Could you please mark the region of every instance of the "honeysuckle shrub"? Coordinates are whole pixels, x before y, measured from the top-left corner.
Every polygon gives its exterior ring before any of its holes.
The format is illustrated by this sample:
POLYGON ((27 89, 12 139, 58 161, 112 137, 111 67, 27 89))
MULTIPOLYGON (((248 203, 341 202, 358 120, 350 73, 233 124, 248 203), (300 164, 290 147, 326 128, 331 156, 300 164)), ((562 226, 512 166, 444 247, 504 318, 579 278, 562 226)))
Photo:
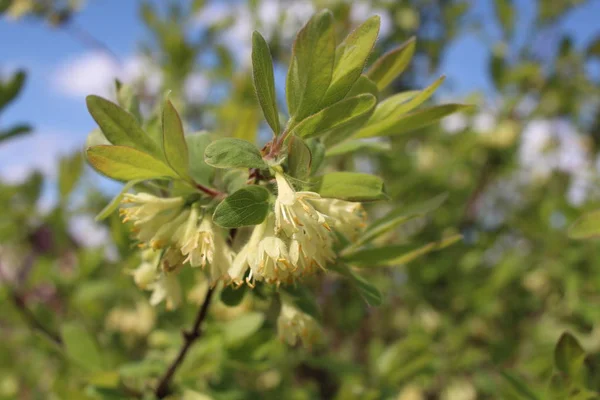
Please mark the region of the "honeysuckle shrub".
POLYGON ((139 288, 151 291, 150 304, 165 303, 167 309, 177 308, 185 297, 199 286, 216 288, 229 296, 251 288, 279 300, 278 335, 292 346, 301 339, 308 346, 319 339, 318 306, 302 282, 307 278, 335 273, 349 280, 369 305, 380 305, 381 293, 357 270, 377 261, 380 265, 398 263, 401 258, 412 258, 455 242, 461 235, 442 238, 440 242, 409 252, 405 246, 374 247, 373 241, 414 216, 421 215, 441 205, 441 198, 412 209, 394 209, 371 224, 362 203, 387 200, 382 179, 375 175, 344 170, 338 171, 328 162, 332 155, 351 153, 361 147, 378 145, 369 138, 395 135, 430 124, 466 106, 453 104, 419 108, 443 81, 443 77, 424 90, 403 92, 379 101, 379 93, 407 68, 415 47, 414 38, 387 53, 365 68, 379 31, 380 17, 372 17, 352 31, 342 42, 336 45, 333 16, 328 10, 315 14, 297 34, 286 82, 287 117, 279 111, 271 55, 266 41, 257 31, 252 34, 252 75, 257 98, 273 138, 261 147, 243 139, 222 137, 216 132, 188 133, 173 103, 167 97, 154 115, 141 116, 135 96, 118 104, 96 96, 87 97, 88 108, 100 129, 91 134, 86 158, 99 173, 126 183, 122 191, 98 217, 103 218, 118 208, 140 250, 142 262, 131 274, 139 288), (196 284, 182 289, 182 285, 193 274, 196 284))
MULTIPOLYGON (((478 96, 465 101, 478 107, 414 131, 328 147, 322 167, 307 179, 297 179, 285 159, 281 167, 293 191, 320 191, 313 178, 334 171, 366 171, 384 178, 386 200, 360 202, 370 225, 378 225, 386 232, 353 248, 344 241, 352 232, 334 228, 336 261, 346 263, 355 277, 336 270, 337 262, 278 286, 250 278, 251 265, 241 279, 217 282, 200 339, 195 341, 168 386, 173 398, 424 398, 461 399, 486 398, 593 398, 595 361, 598 351, 597 306, 597 242, 567 240, 566 225, 585 210, 598 208, 594 200, 596 141, 590 112, 596 100, 594 78, 585 70, 597 53, 593 41, 572 45, 568 34, 545 48, 557 50, 540 55, 539 32, 551 28, 559 33, 562 16, 578 7, 572 2, 538 1, 532 34, 524 45, 513 24, 520 3, 497 1, 494 6, 503 41, 490 48, 489 62, 495 97, 490 105, 478 96), (439 245, 441 237, 451 237, 459 226, 465 241, 409 262, 413 256, 439 245), (361 291, 356 277, 364 279, 379 291, 361 291), (577 164, 559 156, 566 149, 577 156, 577 164), (387 231, 383 221, 405 220, 387 231), (351 263, 344 259, 362 247, 351 263)), ((1 232, 2 300, 7 305, 1 316, 0 394, 7 398, 105 398, 154 397, 160 382, 187 339, 206 296, 213 265, 198 250, 174 276, 181 289, 180 303, 167 310, 167 285, 156 291, 163 270, 159 258, 165 249, 139 248, 132 221, 124 223, 116 210, 99 222, 111 235, 106 249, 90 248, 86 243, 92 232, 72 229, 73 220, 97 213, 110 201, 91 187, 100 178, 88 171, 78 180, 79 158, 64 158, 58 171, 59 203, 50 210, 41 208, 39 194, 54 186, 53 177, 35 174, 21 185, 2 184, 1 232), (37 329, 26 315, 33 315, 50 334, 37 329)), ((280 20, 265 18, 271 2, 239 2, 221 17, 203 21, 202 34, 188 34, 197 12, 210 14, 215 1, 189 3, 189 11, 161 13, 160 6, 144 4, 141 15, 151 35, 142 47, 161 85, 138 82, 117 87, 117 103, 136 117, 144 132, 160 136, 163 90, 171 90, 169 98, 183 121, 186 143, 203 128, 202 141, 209 142, 229 136, 264 146, 273 136, 257 102, 252 76, 243 71, 253 58, 230 42, 232 32, 248 31, 253 26, 265 35, 274 62, 278 113, 287 116, 281 76, 290 59, 292 34, 317 6, 302 0, 280 9, 280 20), (199 72, 211 82, 204 96, 188 90, 199 72)), ((327 2, 335 15, 336 35, 340 43, 348 29, 374 10, 381 15, 382 29, 366 69, 381 55, 416 35, 414 55, 403 74, 377 93, 381 103, 397 93, 427 86, 457 36, 481 27, 479 15, 463 2, 383 2, 327 2)), ((215 204, 185 205, 187 210, 212 217, 217 204, 247 183, 251 170, 234 173, 190 162, 190 167, 210 170, 211 181, 193 180, 228 196, 196 195, 215 204)), ((171 178, 134 183, 125 191, 134 196, 145 193, 161 198, 187 197, 171 178)), ((236 257, 260 224, 240 228, 232 239, 228 228, 213 226, 236 257)), ((276 173, 268 168, 254 182, 268 189, 272 213, 278 194, 276 173)), ((206 218, 198 221, 196 235, 206 237, 206 218)), ((42 17, 52 23, 56 14, 48 7, 42 17)), ((162 255, 171 266, 176 252, 162 255)), ((109 144, 96 133, 89 140, 109 144)), ((280 134, 287 123, 280 117, 280 134)), ((312 206, 317 200, 301 197, 312 206)), ((127 200, 123 208, 136 206, 127 200)))

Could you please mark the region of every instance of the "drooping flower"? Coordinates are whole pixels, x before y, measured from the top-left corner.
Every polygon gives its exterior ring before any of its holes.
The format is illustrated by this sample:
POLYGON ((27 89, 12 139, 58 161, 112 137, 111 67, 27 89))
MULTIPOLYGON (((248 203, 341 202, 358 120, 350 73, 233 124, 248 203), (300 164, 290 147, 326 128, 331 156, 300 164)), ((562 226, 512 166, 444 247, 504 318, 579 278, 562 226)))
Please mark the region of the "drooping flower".
POLYGON ((361 203, 356 202, 352 202, 336 199, 321 198, 310 201, 318 211, 332 218, 332 226, 350 240, 354 240, 366 226, 366 213, 361 203))
POLYGON ((167 310, 173 310, 181 303, 182 297, 181 287, 178 278, 176 274, 163 273, 160 278, 149 286, 149 289, 153 290, 150 299, 150 304, 155 306, 165 300, 167 310))
POLYGON ((320 335, 320 330, 318 324, 313 317, 303 312, 290 303, 283 299, 279 316, 277 321, 278 333, 280 339, 293 346, 297 343, 300 337, 304 346, 309 347, 313 345, 318 339, 320 335))
POLYGON ((310 200, 320 199, 320 195, 313 192, 305 191, 295 192, 283 174, 277 172, 276 177, 278 194, 275 203, 274 211, 275 213, 275 227, 276 233, 283 232, 289 237, 303 227, 309 226, 321 236, 327 236, 330 229, 328 223, 329 219, 328 216, 316 210, 310 200))
POLYGON ((162 198, 145 193, 137 194, 125 194, 122 204, 125 206, 120 209, 120 213, 123 218, 123 222, 131 221, 133 224, 133 232, 142 245, 148 245, 154 249, 158 249, 166 247, 175 241, 183 234, 184 224, 189 214, 189 209, 183 209, 184 199, 180 197, 172 198, 162 198))
POLYGON ((264 281, 268 283, 272 283, 291 282, 298 273, 298 269, 290 263, 287 243, 276 235, 274 229, 275 226, 273 214, 269 214, 263 222, 255 227, 253 232, 249 240, 235 258, 229 272, 230 277, 233 283, 239 285, 244 282, 245 273, 250 269, 248 276, 245 281, 253 287, 255 281, 264 281))
POLYGON ((207 273, 211 286, 220 280, 228 280, 228 271, 233 261, 234 253, 228 245, 224 237, 224 232, 218 227, 213 224, 212 219, 209 215, 204 215, 198 226, 199 216, 199 211, 197 207, 192 207, 185 230, 185 233, 181 239, 181 253, 186 257, 184 262, 189 262, 192 267, 201 267, 207 273))

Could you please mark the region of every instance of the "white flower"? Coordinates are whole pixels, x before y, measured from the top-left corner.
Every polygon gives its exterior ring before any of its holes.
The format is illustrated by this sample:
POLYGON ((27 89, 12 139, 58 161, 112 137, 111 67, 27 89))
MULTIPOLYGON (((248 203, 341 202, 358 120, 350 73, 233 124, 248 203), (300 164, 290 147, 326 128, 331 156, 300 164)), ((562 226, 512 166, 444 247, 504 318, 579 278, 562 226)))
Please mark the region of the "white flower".
POLYGON ((274 218, 271 213, 260 225, 256 226, 247 244, 243 247, 235 258, 229 272, 229 274, 234 284, 242 284, 245 273, 249 268, 250 272, 245 282, 253 287, 255 281, 264 281, 268 283, 293 282, 294 277, 298 275, 299 269, 290 263, 288 250, 286 242, 277 236, 274 231, 274 218))
POLYGON ((278 192, 274 209, 276 222, 275 226, 276 234, 282 231, 290 238, 294 232, 298 232, 302 227, 309 226, 313 227, 322 236, 327 236, 330 229, 327 223, 328 219, 327 216, 317 211, 309 201, 312 199, 320 199, 320 194, 305 191, 295 192, 283 174, 277 173, 276 177, 278 192))
POLYGON ((186 257, 184 262, 189 262, 192 267, 202 267, 207 274, 211 285, 213 285, 220 280, 228 280, 229 276, 227 272, 231 266, 233 260, 234 254, 225 239, 223 230, 213 224, 212 219, 209 215, 203 216, 200 224, 198 227, 199 212, 198 208, 192 207, 185 230, 185 233, 181 240, 181 253, 186 257))
POLYGON ((178 240, 183 233, 186 220, 189 214, 190 210, 183 210, 184 201, 182 197, 172 198, 161 198, 145 193, 137 194, 126 194, 121 204, 129 206, 120 209, 120 213, 123 218, 123 222, 131 221, 133 224, 133 231, 137 239, 143 244, 147 244, 154 249, 159 249, 165 247, 178 240))
POLYGON ((155 306, 165 300, 167 310, 173 310, 181 303, 182 297, 181 287, 176 274, 163 274, 158 281, 157 281, 148 287, 153 290, 150 299, 150 304, 155 306))
POLYGON ((277 323, 279 337, 284 341, 290 345, 295 345, 300 337, 305 347, 309 347, 316 342, 320 335, 320 331, 318 323, 309 315, 301 311, 283 299, 281 308, 277 323))
POLYGON ((318 211, 331 217, 333 221, 331 225, 350 240, 356 239, 357 235, 366 227, 366 212, 360 203, 347 201, 336 199, 319 199, 311 201, 318 211))

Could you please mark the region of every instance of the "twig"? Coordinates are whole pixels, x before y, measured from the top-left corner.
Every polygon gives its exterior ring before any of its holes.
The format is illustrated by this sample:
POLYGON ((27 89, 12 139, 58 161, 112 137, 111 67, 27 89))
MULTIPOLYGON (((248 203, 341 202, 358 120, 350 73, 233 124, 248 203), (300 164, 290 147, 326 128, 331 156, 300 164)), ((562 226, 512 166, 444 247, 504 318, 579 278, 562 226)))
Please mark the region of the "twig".
POLYGON ((193 186, 199 190, 212 197, 222 197, 224 194, 221 192, 214 189, 209 188, 201 184, 195 182, 194 181, 193 186))
POLYGON ((184 331, 183 334, 184 342, 178 354, 160 380, 155 392, 157 398, 161 399, 167 396, 170 392, 169 386, 174 375, 178 368, 180 367, 193 343, 201 337, 202 333, 201 326, 206 317, 214 290, 214 288, 209 288, 206 295, 203 303, 197 315, 192 328, 191 331, 184 331))
MULTIPOLYGON (((41 333, 48 339, 58 345, 62 345, 62 339, 57 333, 53 332, 38 320, 34 313, 27 307, 24 297, 17 289, 12 286, 10 280, 5 278, 1 263, 0 265, 0 281, 3 281, 8 291, 17 311, 30 326, 41 333)), ((34 259, 34 255, 29 255, 26 259, 24 264, 21 269, 21 270, 29 268, 29 264, 33 264, 34 259)))
POLYGON ((68 21, 65 25, 61 25, 65 32, 69 34, 82 43, 86 46, 90 48, 94 49, 106 55, 113 61, 116 66, 121 67, 122 64, 118 56, 104 43, 95 37, 87 31, 82 27, 72 21, 68 21))
POLYGON ((11 298, 17 310, 21 315, 27 322, 31 327, 37 330, 41 333, 47 338, 56 344, 60 346, 64 343, 61 338, 58 334, 51 331, 39 321, 32 311, 26 306, 24 298, 18 293, 14 289, 10 289, 11 298))

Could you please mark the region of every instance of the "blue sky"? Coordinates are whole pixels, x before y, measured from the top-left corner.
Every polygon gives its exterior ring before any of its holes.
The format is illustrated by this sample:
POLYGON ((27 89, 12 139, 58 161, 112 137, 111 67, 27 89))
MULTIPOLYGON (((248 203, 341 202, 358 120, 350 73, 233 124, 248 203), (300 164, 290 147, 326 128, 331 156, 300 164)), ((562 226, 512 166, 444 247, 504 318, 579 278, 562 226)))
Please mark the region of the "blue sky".
MULTIPOLYGON (((85 95, 90 91, 102 91, 95 82, 99 76, 116 68, 108 62, 96 63, 94 70, 88 69, 85 74, 76 68, 94 60, 92 50, 61 29, 53 29, 37 21, 23 21, 15 22, 0 19, 0 36, 2 43, 0 54, 0 71, 11 71, 18 67, 25 68, 29 74, 27 85, 19 99, 2 116, 0 123, 5 126, 18 122, 30 122, 35 128, 34 135, 8 143, 0 148, 0 177, 17 180, 33 167, 41 168, 52 177, 52 166, 57 156, 81 147, 87 134, 95 126, 85 107, 85 95)), ((131 59, 135 53, 140 40, 146 37, 147 33, 138 18, 138 1, 107 1, 89 0, 82 12, 78 13, 75 18, 76 23, 101 40, 123 60, 131 59)), ((473 34, 465 34, 456 40, 447 52, 439 72, 448 75, 445 95, 462 96, 473 91, 492 92, 492 87, 487 75, 488 44, 473 34)), ((593 0, 573 12, 562 21, 560 30, 572 34, 577 46, 585 46, 594 36, 599 34, 600 0, 593 0)), ((492 36, 498 33, 493 19, 490 0, 476 1, 475 11, 492 36)), ((534 10, 533 1, 518 0, 519 25, 524 26, 530 20, 534 10)), ((520 28, 518 38, 523 38, 526 33, 525 28, 520 28)))

